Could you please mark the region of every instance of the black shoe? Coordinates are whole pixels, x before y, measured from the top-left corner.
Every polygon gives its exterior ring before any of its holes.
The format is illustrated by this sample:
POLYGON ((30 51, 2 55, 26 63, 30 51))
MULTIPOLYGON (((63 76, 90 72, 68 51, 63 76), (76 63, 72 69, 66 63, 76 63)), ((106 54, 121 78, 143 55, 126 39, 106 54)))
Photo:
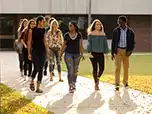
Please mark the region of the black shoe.
POLYGON ((34 84, 30 84, 30 87, 31 91, 35 91, 35 87, 34 84))
POLYGON ((127 89, 128 86, 128 83, 124 85, 127 89))
POLYGON ((52 76, 55 76, 55 74, 56 73, 52 72, 52 76))
POLYGON ((47 76, 47 71, 45 69, 44 74, 44 76, 47 76))
POLYGON ((74 82, 73 87, 74 92, 76 90, 76 86, 74 82))
POLYGON ((39 89, 37 89, 36 92, 39 93, 43 93, 43 90, 39 89))
POLYGON ((119 85, 116 85, 115 90, 118 91, 119 91, 119 85))

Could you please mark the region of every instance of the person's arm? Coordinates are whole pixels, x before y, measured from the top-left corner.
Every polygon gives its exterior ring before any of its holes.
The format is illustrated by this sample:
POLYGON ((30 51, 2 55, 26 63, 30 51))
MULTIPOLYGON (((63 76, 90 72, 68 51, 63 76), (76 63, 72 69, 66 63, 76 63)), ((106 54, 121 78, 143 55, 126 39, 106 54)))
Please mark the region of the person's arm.
POLYGON ((48 58, 50 56, 48 55, 49 53, 49 48, 48 44, 46 40, 46 34, 44 34, 44 43, 46 50, 46 54, 48 58))
POLYGON ((83 52, 83 39, 81 33, 80 36, 81 37, 79 42, 80 44, 79 43, 80 48, 79 46, 80 51, 80 55, 82 58, 83 59, 84 59, 83 52))
POLYGON ((67 34, 65 34, 64 37, 63 45, 62 46, 60 55, 60 59, 62 59, 63 54, 67 45, 67 34))
POLYGON ((116 35, 116 30, 114 30, 113 33, 112 41, 111 46, 111 58, 113 61, 115 57, 114 53, 115 49, 115 44, 116 46, 115 42, 116 38, 115 39, 116 35))
POLYGON ((29 60, 32 60, 31 51, 32 38, 32 31, 33 30, 29 29, 28 38, 28 56, 29 60))
POLYGON ((91 53, 92 49, 92 40, 90 36, 88 36, 88 42, 87 49, 88 53, 91 53))
POLYGON ((133 31, 131 31, 131 46, 129 50, 129 52, 128 50, 126 56, 130 56, 131 55, 133 50, 135 46, 135 42, 134 38, 135 40, 135 35, 133 31))
POLYGON ((108 53, 109 51, 108 46, 107 37, 105 37, 104 40, 104 53, 106 54, 106 58, 108 61, 108 53))

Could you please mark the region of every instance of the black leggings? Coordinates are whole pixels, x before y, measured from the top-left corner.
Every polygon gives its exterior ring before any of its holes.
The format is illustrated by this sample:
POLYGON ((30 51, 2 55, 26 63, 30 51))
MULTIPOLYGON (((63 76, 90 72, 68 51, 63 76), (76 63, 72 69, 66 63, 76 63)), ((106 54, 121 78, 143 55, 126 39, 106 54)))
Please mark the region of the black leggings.
POLYGON ((32 58, 34 66, 34 69, 32 73, 32 80, 34 80, 36 76, 37 72, 38 74, 38 76, 37 79, 38 77, 37 82, 40 83, 41 83, 43 77, 42 72, 43 74, 43 69, 45 58, 45 53, 39 53, 39 54, 35 51, 33 49, 32 54, 32 58))
POLYGON ((44 71, 47 71, 48 64, 48 60, 45 59, 44 67, 44 71))
POLYGON ((32 61, 28 59, 28 53, 27 48, 23 48, 24 62, 24 75, 27 75, 27 67, 28 69, 28 76, 31 76, 32 68, 32 61))
POLYGON ((23 66, 24 60, 23 53, 18 53, 19 62, 19 66, 21 73, 23 70, 23 66))
POLYGON ((94 58, 90 58, 92 64, 93 70, 93 75, 95 83, 97 83, 98 79, 99 78, 100 78, 103 73, 104 69, 104 54, 102 53, 97 53, 93 52, 91 53, 93 57, 94 58), (99 72, 98 69, 98 65, 99 67, 99 72))

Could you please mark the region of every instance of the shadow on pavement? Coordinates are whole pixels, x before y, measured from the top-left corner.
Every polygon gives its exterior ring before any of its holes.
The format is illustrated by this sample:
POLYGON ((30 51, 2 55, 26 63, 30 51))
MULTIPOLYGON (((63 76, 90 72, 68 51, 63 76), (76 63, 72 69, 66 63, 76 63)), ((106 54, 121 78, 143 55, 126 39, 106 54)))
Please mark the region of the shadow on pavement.
POLYGON ((133 102, 130 98, 130 96, 128 90, 124 88, 123 90, 123 94, 121 98, 120 93, 121 92, 115 91, 114 96, 114 97, 109 99, 109 109, 114 111, 119 114, 119 113, 122 114, 126 114, 128 112, 132 111, 137 108, 137 104, 133 102))
POLYGON ((105 103, 104 99, 103 101, 100 93, 95 91, 96 92, 94 92, 87 98, 80 103, 79 104, 77 108, 77 113, 80 114, 93 114, 95 110, 96 110, 101 107, 103 107, 101 106, 105 103))
POLYGON ((53 112, 55 113, 53 114, 63 114, 69 111, 73 106, 73 98, 74 94, 73 93, 69 93, 67 94, 61 98, 61 99, 57 101, 52 103, 50 102, 49 101, 46 107, 48 109, 52 111, 53 112))

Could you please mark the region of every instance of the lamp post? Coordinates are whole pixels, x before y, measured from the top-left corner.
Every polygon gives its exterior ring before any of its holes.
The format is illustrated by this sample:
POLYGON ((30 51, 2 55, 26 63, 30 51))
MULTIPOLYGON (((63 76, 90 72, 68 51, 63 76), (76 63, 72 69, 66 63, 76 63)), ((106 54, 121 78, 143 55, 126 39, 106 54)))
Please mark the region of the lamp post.
POLYGON ((88 26, 90 26, 91 22, 91 0, 88 0, 88 26))

